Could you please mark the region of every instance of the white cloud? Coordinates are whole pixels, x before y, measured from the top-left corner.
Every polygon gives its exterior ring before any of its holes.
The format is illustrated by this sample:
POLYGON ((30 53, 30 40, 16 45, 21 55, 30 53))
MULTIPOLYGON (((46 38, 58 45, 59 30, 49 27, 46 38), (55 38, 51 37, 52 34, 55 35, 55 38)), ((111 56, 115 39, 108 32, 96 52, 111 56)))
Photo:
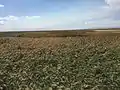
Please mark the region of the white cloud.
POLYGON ((22 21, 29 20, 40 19, 40 16, 19 16, 21 17, 16 16, 8 15, 10 16, 0 17, 0 21, 8 22, 13 21, 24 20, 22 21))
POLYGON ((102 7, 102 5, 100 8, 96 8, 96 10, 89 11, 83 12, 78 11, 76 9, 62 12, 64 11, 57 13, 52 13, 48 15, 49 14, 42 16, 19 16, 21 17, 16 16, 12 16, 12 15, 4 17, 0 17, 1 25, 2 23, 1 27, 7 30, 8 29, 14 28, 18 29, 23 28, 29 28, 33 29, 37 28, 53 29, 67 29, 84 28, 93 28, 111 27, 115 27, 119 26, 120 22, 120 18, 119 20, 115 20, 112 18, 116 17, 116 16, 120 9, 119 10, 120 5, 119 0, 105 0, 106 5, 102 7), (75 10, 77 11, 73 11, 75 10))
POLYGON ((0 21, 0 25, 4 25, 4 21, 0 21))
POLYGON ((43 27, 45 24, 43 21, 44 25, 42 23, 41 19, 40 21, 40 16, 18 16, 20 17, 16 16, 8 15, 10 16, 0 17, 0 29, 1 27, 5 29, 17 28, 15 29, 22 28, 38 28, 39 27, 40 29, 40 25, 39 24, 43 25, 43 27))
POLYGON ((11 20, 18 20, 18 17, 14 16, 8 16, 4 17, 0 17, 0 20, 8 21, 11 20))
POLYGON ((0 7, 4 7, 4 5, 0 4, 0 7))
POLYGON ((105 0, 106 5, 101 7, 102 8, 98 9, 91 14, 91 18, 86 20, 87 26, 85 27, 92 28, 103 28, 108 27, 106 28, 115 27, 120 27, 120 16, 119 18, 120 14, 120 0, 105 0))
MULTIPOLYGON (((102 8, 98 9, 91 14, 91 19, 87 20, 90 21, 98 21, 106 19, 113 20, 116 18, 119 20, 120 20, 120 16, 119 18, 120 14, 120 0, 105 0, 106 5, 101 7, 102 8)), ((109 22, 108 21, 108 23, 109 23, 109 22)))
POLYGON ((120 0, 105 0, 106 4, 108 4, 110 8, 119 9, 120 9, 120 0))
POLYGON ((40 16, 25 16, 26 19, 35 19, 40 18, 40 16))
POLYGON ((27 19, 39 19, 41 17, 39 16, 19 16, 21 17, 16 16, 8 15, 10 16, 0 17, 0 21, 1 20, 9 21, 12 20, 15 21, 13 20, 18 20, 22 18, 27 19))
POLYGON ((8 21, 11 20, 18 20, 19 18, 15 16, 7 16, 3 18, 8 21))

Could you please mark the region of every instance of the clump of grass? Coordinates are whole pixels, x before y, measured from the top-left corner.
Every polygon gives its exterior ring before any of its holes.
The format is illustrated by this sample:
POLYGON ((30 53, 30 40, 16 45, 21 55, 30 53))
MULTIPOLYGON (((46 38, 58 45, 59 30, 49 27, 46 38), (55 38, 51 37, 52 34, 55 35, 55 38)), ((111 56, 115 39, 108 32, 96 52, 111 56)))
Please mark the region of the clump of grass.
POLYGON ((9 41, 9 38, 0 38, 0 44, 9 43, 10 39, 9 41))

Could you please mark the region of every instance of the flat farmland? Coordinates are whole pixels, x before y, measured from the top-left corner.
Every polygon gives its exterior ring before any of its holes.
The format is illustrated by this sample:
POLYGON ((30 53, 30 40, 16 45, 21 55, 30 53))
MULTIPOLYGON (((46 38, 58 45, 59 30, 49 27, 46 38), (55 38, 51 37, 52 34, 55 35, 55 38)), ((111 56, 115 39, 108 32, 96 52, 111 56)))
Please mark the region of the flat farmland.
POLYGON ((35 33, 30 32, 26 32, 18 33, 14 32, 16 33, 8 34, 11 32, 4 33, 0 33, 1 37, 0 38, 0 90, 120 90, 120 37, 119 30, 115 31, 114 30, 110 31, 99 30, 95 31, 84 31, 66 32, 63 31, 58 33, 59 32, 49 32, 51 36, 44 36, 42 33, 39 37, 37 36, 36 38, 36 34, 39 35, 36 31, 35 33), (74 33, 78 35, 73 35, 74 33), (71 33, 68 35, 66 34, 71 33), (60 36, 63 35, 65 36, 60 36))
POLYGON ((35 31, 18 31, 10 32, 12 31, 8 32, 0 32, 0 37, 26 37, 33 38, 48 37, 69 37, 84 36, 91 36, 104 35, 108 35, 106 36, 110 35, 114 36, 113 35, 117 36, 115 35, 120 35, 119 32, 120 34, 120 29, 118 28, 116 28, 112 29, 114 28, 110 28, 108 29, 85 29, 79 30, 81 29, 69 30, 51 30, 53 31, 48 30, 44 31, 40 31, 36 30, 37 31, 33 30, 35 31))

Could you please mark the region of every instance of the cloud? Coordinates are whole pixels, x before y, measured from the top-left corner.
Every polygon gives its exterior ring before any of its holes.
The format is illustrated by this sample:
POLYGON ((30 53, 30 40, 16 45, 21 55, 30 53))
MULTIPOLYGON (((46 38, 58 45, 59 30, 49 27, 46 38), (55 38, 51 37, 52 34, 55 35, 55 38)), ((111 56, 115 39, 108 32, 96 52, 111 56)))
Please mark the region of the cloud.
POLYGON ((19 18, 20 17, 12 16, 7 16, 3 18, 7 21, 10 20, 18 20, 19 18))
POLYGON ((1 8, 5 6, 1 4, 0 5, 1 8))
POLYGON ((15 21, 13 22, 20 20, 27 21, 25 20, 30 20, 39 19, 41 17, 39 16, 19 16, 21 17, 16 16, 8 15, 10 16, 0 17, 0 21, 6 23, 11 21, 15 21))
POLYGON ((4 21, 0 21, 0 25, 4 25, 4 21))
MULTIPOLYGON (((41 19, 40 21, 41 17, 39 16, 19 16, 7 15, 9 16, 1 17, 0 18, 0 28, 7 29, 7 30, 13 28, 11 29, 15 28, 17 29, 20 28, 38 28, 40 25, 39 24, 43 25, 41 19)), ((44 21, 43 23, 45 24, 44 21)))
MULTIPOLYGON (((108 18, 111 18, 115 20, 120 20, 120 16, 119 18, 120 14, 120 0, 105 0, 105 1, 108 6, 109 7, 104 10, 108 11, 108 13, 110 17, 108 18)), ((106 5, 106 7, 107 7, 107 6, 106 5)))
POLYGON ((0 17, 1 28, 3 28, 7 30, 12 28, 12 29, 14 28, 18 30, 19 29, 20 31, 20 28, 29 28, 33 29, 37 28, 48 29, 52 30, 55 29, 66 29, 87 28, 97 28, 114 27, 118 27, 120 23, 120 8, 119 10, 120 5, 119 0, 104 0, 106 5, 97 8, 97 6, 95 9, 86 11, 85 12, 81 12, 77 9, 76 8, 71 10, 63 11, 55 13, 49 13, 43 16, 13 16, 11 15, 3 17, 0 17))
POLYGON ((0 20, 8 21, 11 20, 18 20, 18 17, 14 16, 8 16, 4 17, 0 17, 0 20))
POLYGON ((14 21, 19 19, 19 17, 13 16, 8 16, 4 17, 0 17, 0 25, 4 25, 8 22, 10 21, 14 21))
POLYGON ((120 27, 119 24, 120 26, 120 20, 116 20, 118 21, 114 20, 113 20, 109 18, 105 18, 107 19, 103 19, 96 21, 92 21, 88 22, 87 27, 96 28, 115 28, 120 27))
POLYGON ((117 21, 118 20, 119 22, 120 18, 119 15, 120 17, 120 0, 105 0, 105 4, 107 5, 101 7, 101 8, 94 12, 93 13, 92 15, 94 15, 90 17, 92 18, 88 20, 90 21, 98 21, 106 19, 112 20, 115 21, 113 20, 117 21))
POLYGON ((25 16, 26 19, 35 19, 40 18, 40 16, 25 16))
POLYGON ((116 27, 120 27, 120 16, 119 18, 120 14, 120 0, 105 0, 105 4, 107 5, 101 6, 101 7, 96 9, 96 11, 92 10, 94 11, 91 11, 91 15, 89 12, 90 16, 90 18, 89 18, 83 21, 86 21, 84 22, 88 24, 84 25, 82 25, 86 28, 108 28, 112 27, 110 28, 116 27))
MULTIPOLYGON (((80 13, 73 13, 69 12, 65 13, 61 12, 63 13, 52 13, 48 15, 44 16, 22 16, 18 17, 16 16, 12 16, 0 17, 0 20, 4 20, 4 25, 2 25, 2 28, 7 29, 7 30, 13 28, 11 29, 16 28, 16 29, 20 28, 18 29, 23 28, 32 28, 30 29, 40 28, 51 29, 49 28, 54 29, 61 29, 65 28, 63 29, 70 28, 68 29, 78 27, 80 28, 80 24, 83 23, 83 17, 80 17, 80 13), (76 25, 74 24, 75 22, 76 24, 76 25), (15 19, 16 18, 18 19, 15 19)), ((81 16, 85 16, 83 15, 81 14, 81 16)))
POLYGON ((120 0, 105 0, 106 4, 108 4, 109 7, 115 9, 120 9, 120 0))
POLYGON ((7 21, 14 20, 12 21, 17 20, 22 18, 27 19, 39 19, 41 17, 39 16, 19 16, 21 17, 9 15, 8 16, 2 17, 0 17, 0 20, 4 20, 7 21))

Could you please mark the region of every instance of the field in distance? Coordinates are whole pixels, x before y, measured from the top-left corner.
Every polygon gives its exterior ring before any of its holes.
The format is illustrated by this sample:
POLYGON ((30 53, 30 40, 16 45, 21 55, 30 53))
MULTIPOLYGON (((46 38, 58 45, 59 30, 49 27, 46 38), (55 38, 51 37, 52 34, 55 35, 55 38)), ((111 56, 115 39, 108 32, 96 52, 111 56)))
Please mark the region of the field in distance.
POLYGON ((119 35, 120 31, 120 28, 109 28, 107 29, 83 29, 85 30, 81 29, 83 30, 78 29, 74 30, 57 30, 49 31, 51 30, 41 31, 22 31, 8 32, 0 32, 0 37, 38 37, 36 38, 43 37, 63 37, 74 36, 72 37, 77 36, 83 36, 98 35, 117 35, 115 34, 119 35))

